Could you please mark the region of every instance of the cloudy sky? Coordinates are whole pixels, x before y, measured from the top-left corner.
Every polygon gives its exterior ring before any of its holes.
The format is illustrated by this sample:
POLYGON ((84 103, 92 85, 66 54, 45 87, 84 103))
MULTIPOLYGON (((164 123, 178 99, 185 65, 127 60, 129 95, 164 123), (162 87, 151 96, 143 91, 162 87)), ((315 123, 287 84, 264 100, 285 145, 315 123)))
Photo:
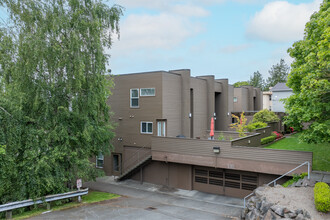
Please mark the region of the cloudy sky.
POLYGON ((295 0, 281 1, 259 0, 131 0, 117 0, 113 2, 125 7, 124 16, 121 20, 120 40, 115 40, 112 49, 108 52, 111 54, 110 65, 113 74, 120 74, 160 70, 183 69, 191 69, 193 76, 214 74, 217 78, 229 78, 230 83, 247 80, 253 72, 259 70, 265 78, 268 77, 268 70, 282 58, 288 63, 293 62, 286 51, 294 42, 302 39, 305 25, 313 12, 318 10, 321 0, 295 0))

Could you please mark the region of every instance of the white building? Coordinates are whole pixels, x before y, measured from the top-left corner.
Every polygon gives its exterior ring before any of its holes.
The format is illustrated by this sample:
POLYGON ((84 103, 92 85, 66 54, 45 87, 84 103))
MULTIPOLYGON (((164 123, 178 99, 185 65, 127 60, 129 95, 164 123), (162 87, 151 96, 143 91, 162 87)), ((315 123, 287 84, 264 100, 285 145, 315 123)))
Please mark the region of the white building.
POLYGON ((272 95, 272 111, 277 112, 285 112, 284 104, 283 99, 285 99, 292 95, 292 93, 293 93, 291 88, 287 87, 285 83, 278 83, 271 89, 272 95))
POLYGON ((263 109, 268 109, 270 112, 272 109, 272 92, 270 91, 264 91, 263 94, 263 109))

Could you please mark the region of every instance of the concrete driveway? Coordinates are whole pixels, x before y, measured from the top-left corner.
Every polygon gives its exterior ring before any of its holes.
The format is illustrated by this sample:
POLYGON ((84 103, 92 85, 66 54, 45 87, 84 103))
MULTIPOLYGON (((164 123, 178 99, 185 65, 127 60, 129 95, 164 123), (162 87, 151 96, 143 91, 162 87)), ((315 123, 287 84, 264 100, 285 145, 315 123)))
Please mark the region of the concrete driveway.
POLYGON ((163 219, 224 219, 239 219, 242 208, 242 200, 240 199, 204 193, 193 191, 170 189, 151 184, 141 184, 135 181, 130 180, 118 183, 102 179, 95 182, 90 182, 83 185, 91 189, 114 193, 121 195, 123 197, 98 203, 65 210, 50 212, 30 219, 126 219, 132 219, 136 220, 141 219, 150 219, 154 220, 163 219))

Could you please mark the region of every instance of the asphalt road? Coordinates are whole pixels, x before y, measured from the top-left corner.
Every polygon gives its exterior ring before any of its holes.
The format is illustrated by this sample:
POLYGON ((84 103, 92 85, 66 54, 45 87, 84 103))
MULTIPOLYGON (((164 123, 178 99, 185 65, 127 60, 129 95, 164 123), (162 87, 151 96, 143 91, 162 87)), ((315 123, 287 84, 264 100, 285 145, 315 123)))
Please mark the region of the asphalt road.
POLYGON ((197 194, 193 196, 183 196, 168 192, 153 191, 135 188, 125 185, 120 185, 98 182, 84 184, 90 188, 96 190, 115 193, 123 196, 116 199, 100 202, 98 203, 60 211, 56 211, 30 218, 33 219, 124 219, 130 220, 149 219, 153 220, 190 219, 205 219, 209 220, 214 219, 239 219, 242 208, 238 206, 241 200, 235 198, 220 196, 222 197, 206 194, 197 194), (213 197, 213 202, 206 198, 210 196, 213 197))

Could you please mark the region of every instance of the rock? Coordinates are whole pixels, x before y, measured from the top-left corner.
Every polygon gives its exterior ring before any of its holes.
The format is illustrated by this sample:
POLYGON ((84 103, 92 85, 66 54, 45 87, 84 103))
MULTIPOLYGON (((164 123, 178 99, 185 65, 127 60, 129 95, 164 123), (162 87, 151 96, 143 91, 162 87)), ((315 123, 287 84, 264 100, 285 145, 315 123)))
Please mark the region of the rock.
POLYGON ((295 183, 295 187, 301 187, 303 182, 303 181, 304 180, 300 179, 295 183))
POLYGON ((241 211, 241 219, 245 219, 248 209, 245 209, 241 211))
POLYGON ((307 210, 303 210, 303 214, 306 219, 311 219, 311 216, 307 210))
POLYGON ((270 207, 276 214, 282 217, 284 217, 284 209, 285 207, 278 205, 274 205, 270 207))
POLYGON ((254 209, 248 213, 245 217, 246 220, 261 220, 260 212, 256 209, 254 209))
POLYGON ((305 219, 302 213, 300 213, 300 215, 299 213, 295 219, 298 220, 304 220, 305 219))
POLYGON ((256 204, 256 208, 259 209, 260 209, 262 202, 263 201, 257 201, 256 204))
POLYGON ((271 203, 269 203, 265 200, 264 200, 261 202, 260 211, 263 216, 270 208, 273 204, 271 203))
POLYGON ((308 179, 307 175, 303 180, 302 182, 302 186, 305 187, 309 186, 314 187, 316 182, 315 180, 309 179, 308 179))
POLYGON ((261 198, 263 194, 263 192, 265 188, 263 187, 258 187, 257 190, 256 188, 254 192, 257 197, 261 198))
POLYGON ((294 212, 288 212, 290 213, 285 213, 284 216, 286 218, 294 218, 298 215, 294 212))
POLYGON ((299 209, 295 210, 296 215, 303 214, 303 210, 302 209, 299 209))
POLYGON ((270 209, 269 209, 265 215, 263 219, 264 220, 274 220, 281 219, 281 217, 276 214, 270 209))

